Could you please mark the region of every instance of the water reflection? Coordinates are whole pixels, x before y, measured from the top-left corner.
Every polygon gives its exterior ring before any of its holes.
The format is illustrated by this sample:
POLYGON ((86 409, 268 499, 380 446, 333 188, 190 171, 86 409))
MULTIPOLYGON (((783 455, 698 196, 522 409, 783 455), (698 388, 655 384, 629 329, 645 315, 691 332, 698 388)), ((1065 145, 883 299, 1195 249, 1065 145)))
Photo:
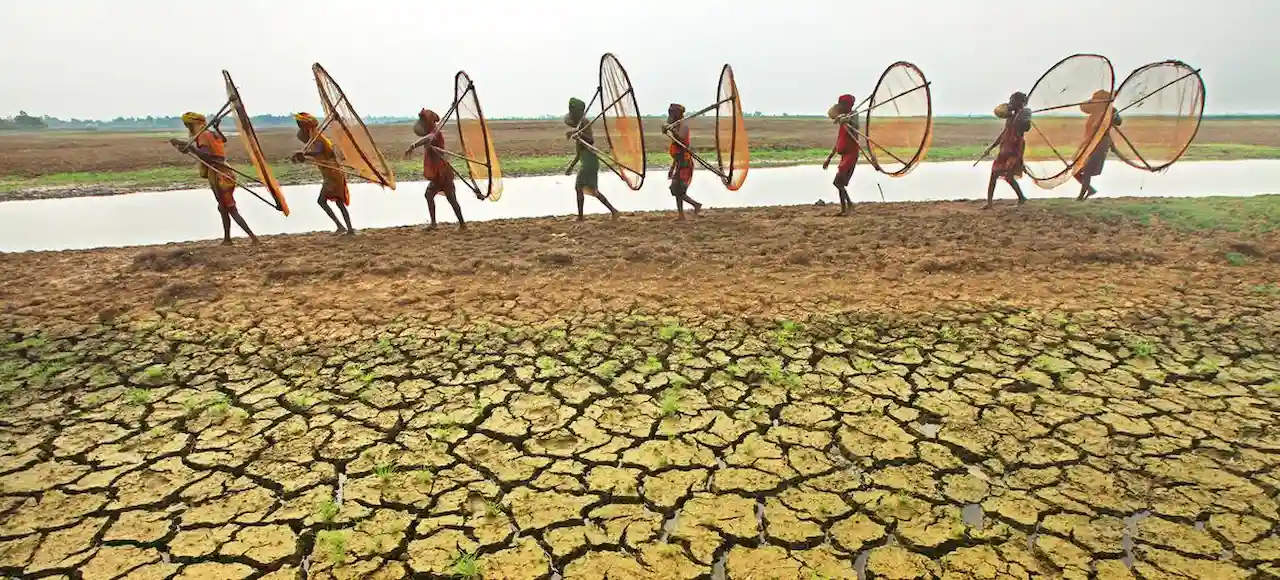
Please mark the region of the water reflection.
MULTIPOLYGON (((203 189, 100 197, 0 202, 0 251, 51 250, 152 244, 220 238, 221 228, 210 191, 203 189)), ((1151 175, 1117 163, 1108 165, 1106 173, 1093 181, 1103 197, 1136 196, 1170 196, 1255 195, 1276 192, 1280 177, 1280 161, 1242 161, 1234 162, 1191 162, 1174 165, 1166 174, 1151 175)), ((810 204, 820 199, 836 200, 830 181, 834 174, 813 166, 753 170, 746 184, 739 192, 727 192, 715 178, 704 172, 696 173, 690 194, 710 208, 810 204)), ((857 202, 891 202, 983 199, 989 167, 960 163, 926 163, 907 177, 892 180, 861 167, 855 176, 850 193, 857 202)), ((509 179, 501 202, 480 202, 460 186, 464 215, 471 221, 575 214, 571 175, 509 179)), ((423 224, 428 220, 422 182, 405 182, 394 192, 368 184, 352 185, 352 217, 357 229, 423 224)), ((317 185, 284 187, 293 215, 286 218, 242 191, 238 198, 242 213, 259 235, 330 230, 333 225, 316 205, 317 185)), ((650 172, 642 192, 632 192, 611 176, 601 175, 603 190, 621 211, 673 210, 664 171, 650 172)), ((1027 181, 1023 188, 1031 198, 1075 197, 1074 181, 1052 191, 1039 190, 1027 181)), ((437 208, 442 221, 451 223, 454 216, 442 199, 437 208)), ((605 208, 589 199, 586 210, 599 215, 605 208)), ((1012 199, 1012 192, 1000 184, 997 198, 1012 199)))

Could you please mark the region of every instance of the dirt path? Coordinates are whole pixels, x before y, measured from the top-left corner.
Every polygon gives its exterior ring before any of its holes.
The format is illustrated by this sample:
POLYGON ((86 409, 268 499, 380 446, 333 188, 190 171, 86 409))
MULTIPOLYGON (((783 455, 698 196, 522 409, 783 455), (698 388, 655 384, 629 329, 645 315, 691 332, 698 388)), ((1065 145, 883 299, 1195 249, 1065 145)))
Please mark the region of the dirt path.
POLYGON ((861 205, 856 218, 831 218, 829 207, 717 211, 696 223, 674 224, 669 214, 629 215, 621 223, 538 220, 480 223, 468 231, 380 230, 349 239, 320 235, 269 237, 261 249, 195 245, 0 256, 2 340, 0 369, 0 574, 149 578, 401 578, 405 577, 562 578, 1125 578, 1248 578, 1280 572, 1280 357, 1280 233, 1196 233, 1067 215, 1035 207, 980 213, 970 204, 861 205))

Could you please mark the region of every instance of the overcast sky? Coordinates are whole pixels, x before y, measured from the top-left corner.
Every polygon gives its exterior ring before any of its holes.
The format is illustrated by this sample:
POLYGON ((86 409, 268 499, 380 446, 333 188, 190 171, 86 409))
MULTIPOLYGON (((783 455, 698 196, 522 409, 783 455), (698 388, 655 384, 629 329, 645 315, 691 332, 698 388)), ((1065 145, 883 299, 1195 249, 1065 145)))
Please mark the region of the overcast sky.
POLYGON ((177 114, 189 109, 213 111, 224 99, 220 70, 229 69, 239 85, 251 114, 320 109, 309 65, 318 61, 337 79, 362 115, 413 115, 420 107, 448 108, 454 72, 463 68, 473 76, 490 117, 561 113, 569 96, 589 99, 596 86, 599 55, 613 51, 628 69, 644 113, 662 113, 670 100, 696 107, 713 102, 720 65, 732 63, 747 111, 822 113, 842 91, 864 96, 887 65, 899 59, 917 63, 932 82, 936 114, 984 113, 1014 90, 1026 90, 1049 65, 1074 52, 1098 52, 1111 58, 1119 83, 1130 71, 1149 62, 1176 57, 1204 69, 1209 113, 1280 112, 1280 0, 1065 0, 1061 1, 907 0, 855 2, 848 0, 648 0, 643 2, 542 0, 221 0, 213 2, 166 0, 5 0, 0 3, 0 117, 20 110, 63 117, 97 118, 177 114))

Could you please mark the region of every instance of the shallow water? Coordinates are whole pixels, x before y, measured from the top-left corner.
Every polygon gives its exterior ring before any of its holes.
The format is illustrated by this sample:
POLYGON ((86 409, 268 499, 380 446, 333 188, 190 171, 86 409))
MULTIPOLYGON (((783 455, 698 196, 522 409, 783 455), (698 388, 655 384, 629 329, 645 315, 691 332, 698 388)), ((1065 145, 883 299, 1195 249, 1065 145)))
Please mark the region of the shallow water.
MULTIPOLYGON (((7 202, 0 204, 0 251, 54 250, 155 244, 218 238, 222 233, 211 192, 205 189, 107 196, 7 202)), ((1245 196, 1280 192, 1280 160, 1180 163, 1164 174, 1152 175, 1112 161, 1105 174, 1094 181, 1102 197, 1137 196, 1245 196)), ((729 193, 710 173, 697 172, 689 194, 710 208, 810 204, 822 199, 831 202, 837 199, 830 184, 834 171, 812 166, 752 170, 742 190, 729 193)), ((890 179, 863 166, 855 176, 850 193, 857 202, 891 202, 983 199, 990 164, 974 167, 968 162, 926 163, 904 178, 890 179)), ((478 202, 462 185, 458 186, 464 214, 468 221, 570 215, 576 212, 571 175, 508 179, 500 202, 478 202)), ((352 219, 358 229, 422 224, 429 220, 421 182, 404 182, 394 192, 369 184, 352 184, 352 219)), ((318 184, 283 187, 293 213, 287 218, 243 191, 236 195, 240 209, 254 231, 262 235, 332 230, 333 225, 315 202, 318 184)), ((641 192, 632 192, 610 174, 600 176, 604 192, 621 211, 674 210, 663 171, 652 171, 641 192)), ((1041 190, 1024 178, 1024 189, 1030 198, 1074 197, 1078 191, 1073 181, 1052 191, 1041 190)), ((436 206, 441 223, 454 222, 451 208, 439 197, 436 206)), ((603 205, 589 198, 585 209, 592 214, 604 213, 603 205)), ((1002 184, 997 188, 997 199, 1013 199, 1013 193, 1002 184)))

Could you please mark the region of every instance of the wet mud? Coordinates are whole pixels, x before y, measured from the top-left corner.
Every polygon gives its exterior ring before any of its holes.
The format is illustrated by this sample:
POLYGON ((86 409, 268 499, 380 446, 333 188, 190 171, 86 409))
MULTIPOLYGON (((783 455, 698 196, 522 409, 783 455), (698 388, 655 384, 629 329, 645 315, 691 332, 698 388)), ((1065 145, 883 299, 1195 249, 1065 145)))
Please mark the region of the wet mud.
POLYGON ((396 229, 339 238, 315 235, 268 238, 259 250, 194 245, 0 256, 0 404, 0 576, 95 578, 1133 578, 1267 578, 1280 574, 1280 317, 1276 234, 1197 233, 1096 221, 1029 208, 980 214, 964 205, 870 206, 856 218, 831 218, 826 207, 723 211, 681 226, 664 213, 577 225, 553 219, 481 224, 466 232, 396 229), (1255 251, 1249 264, 1227 264, 1221 255, 1244 244, 1255 251))

